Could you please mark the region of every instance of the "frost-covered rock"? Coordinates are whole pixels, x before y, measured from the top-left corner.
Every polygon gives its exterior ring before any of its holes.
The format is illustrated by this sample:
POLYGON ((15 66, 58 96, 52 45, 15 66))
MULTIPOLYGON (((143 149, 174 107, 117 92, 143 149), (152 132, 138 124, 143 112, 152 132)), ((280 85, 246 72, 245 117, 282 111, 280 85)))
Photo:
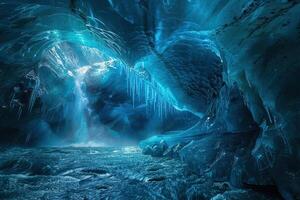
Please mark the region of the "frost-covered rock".
POLYGON ((150 155, 154 157, 162 157, 167 149, 168 149, 168 147, 167 143, 163 140, 162 139, 159 143, 152 145, 153 146, 147 145, 147 146, 143 148, 143 154, 148 155, 150 155))
POLYGON ((171 158, 177 158, 179 157, 179 153, 182 148, 187 144, 184 143, 178 143, 180 144, 176 144, 170 147, 164 152, 163 156, 171 158))
POLYGON ((181 149, 179 153, 180 159, 188 165, 188 169, 192 170, 195 173, 209 178, 215 181, 225 181, 230 182, 232 186, 244 188, 246 183, 261 185, 274 185, 271 179, 267 178, 271 175, 269 173, 265 173, 256 165, 255 160, 251 154, 251 150, 253 147, 257 136, 255 133, 241 134, 234 134, 214 134, 207 136, 202 139, 190 143, 181 149))

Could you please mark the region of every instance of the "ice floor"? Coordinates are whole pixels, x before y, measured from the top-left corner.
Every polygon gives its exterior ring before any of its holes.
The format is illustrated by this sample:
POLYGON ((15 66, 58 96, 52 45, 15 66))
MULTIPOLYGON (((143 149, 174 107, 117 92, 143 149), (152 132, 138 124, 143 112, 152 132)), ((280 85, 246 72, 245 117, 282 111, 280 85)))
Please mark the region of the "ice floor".
POLYGON ((97 148, 75 148, 44 148, 24 149, 20 148, 6 149, 2 149, 0 155, 0 199, 52 199, 77 199, 75 200, 105 199, 211 199, 217 200, 222 199, 278 199, 260 193, 248 190, 233 190, 226 182, 217 182, 213 183, 206 177, 199 177, 189 172, 189 171, 181 161, 175 159, 161 158, 154 158, 150 156, 143 155, 139 149, 134 147, 116 148, 109 148, 105 147, 97 148))

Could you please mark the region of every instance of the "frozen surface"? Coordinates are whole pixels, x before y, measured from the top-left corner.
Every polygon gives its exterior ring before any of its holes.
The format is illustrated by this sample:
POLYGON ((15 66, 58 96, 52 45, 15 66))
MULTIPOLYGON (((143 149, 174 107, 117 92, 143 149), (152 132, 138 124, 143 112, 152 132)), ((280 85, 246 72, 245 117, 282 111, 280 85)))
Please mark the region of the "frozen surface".
MULTIPOLYGON (((1 159, 0 164, 0 199, 83 199, 87 200, 94 199, 203 199, 209 199, 226 191, 235 192, 237 197, 239 195, 244 199, 250 199, 255 196, 257 200, 262 199, 272 199, 268 195, 258 193, 251 190, 231 190, 227 182, 212 182, 208 176, 199 176, 186 169, 185 164, 177 160, 165 158, 155 158, 141 154, 140 150, 135 147, 114 148, 100 147, 88 148, 90 147, 78 148, 69 147, 71 148, 40 148, 24 149, 20 148, 6 149, 2 149, 0 155, 1 159)), ((229 196, 226 192, 224 195, 229 196)), ((274 195, 273 199, 277 199, 274 195)))

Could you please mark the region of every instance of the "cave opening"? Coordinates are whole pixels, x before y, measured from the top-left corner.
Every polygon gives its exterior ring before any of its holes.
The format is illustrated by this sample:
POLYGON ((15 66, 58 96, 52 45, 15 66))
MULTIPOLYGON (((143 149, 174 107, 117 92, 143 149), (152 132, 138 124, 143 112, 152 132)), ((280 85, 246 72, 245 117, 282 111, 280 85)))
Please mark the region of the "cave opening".
MULTIPOLYGON (((172 100, 168 91, 153 79, 146 69, 144 62, 139 62, 136 66, 132 67, 118 59, 109 56, 97 49, 65 42, 57 44, 44 52, 39 63, 37 72, 30 71, 31 76, 30 79, 38 79, 38 85, 35 85, 31 94, 29 105, 31 105, 30 112, 34 107, 36 98, 39 98, 41 106, 36 105, 36 109, 41 111, 42 121, 35 121, 29 124, 33 129, 43 123, 41 131, 35 130, 35 134, 44 136, 48 139, 40 145, 69 145, 84 146, 90 144, 102 146, 135 145, 143 139, 155 134, 184 130, 189 128, 199 122, 199 117, 191 112, 177 107, 172 100), (50 138, 42 132, 46 132, 55 136, 52 143, 48 143, 50 138), (190 121, 177 124, 169 123, 171 121, 190 121)), ((18 100, 15 94, 13 94, 14 97, 13 102, 18 100)), ((45 140, 42 138, 32 138, 34 139, 45 140)), ((22 116, 21 112, 18 118, 22 116)))

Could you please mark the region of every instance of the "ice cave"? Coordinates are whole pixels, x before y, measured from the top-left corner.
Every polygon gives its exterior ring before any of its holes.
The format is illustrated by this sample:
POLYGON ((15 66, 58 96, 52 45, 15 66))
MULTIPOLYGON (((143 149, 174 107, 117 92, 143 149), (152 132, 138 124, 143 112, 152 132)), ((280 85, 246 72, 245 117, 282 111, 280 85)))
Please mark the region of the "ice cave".
POLYGON ((0 199, 7 200, 111 200, 170 200, 300 200, 300 0, 0 0, 0 199))

